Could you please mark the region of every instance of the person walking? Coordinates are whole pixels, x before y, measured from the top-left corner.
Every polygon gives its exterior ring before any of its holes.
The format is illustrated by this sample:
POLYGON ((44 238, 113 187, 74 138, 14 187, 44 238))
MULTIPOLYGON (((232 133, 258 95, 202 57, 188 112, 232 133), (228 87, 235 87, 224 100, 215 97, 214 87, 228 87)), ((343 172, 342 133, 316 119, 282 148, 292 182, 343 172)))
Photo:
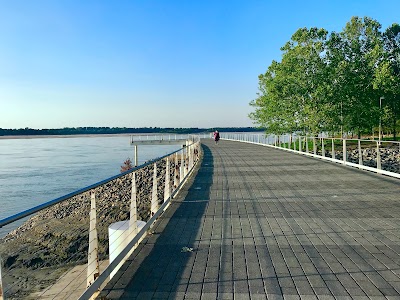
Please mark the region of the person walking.
POLYGON ((220 136, 218 131, 217 129, 214 133, 214 139, 216 144, 218 144, 218 142, 220 138, 220 136))

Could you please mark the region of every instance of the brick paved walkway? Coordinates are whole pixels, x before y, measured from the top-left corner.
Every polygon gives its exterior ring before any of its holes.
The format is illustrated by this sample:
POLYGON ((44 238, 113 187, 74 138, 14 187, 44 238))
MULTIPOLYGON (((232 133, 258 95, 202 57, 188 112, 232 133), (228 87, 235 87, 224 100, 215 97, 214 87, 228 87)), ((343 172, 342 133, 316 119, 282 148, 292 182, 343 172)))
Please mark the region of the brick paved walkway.
POLYGON ((283 151, 255 145, 223 141, 218 146, 206 141, 204 145, 204 159, 196 177, 177 201, 173 203, 154 228, 155 233, 144 240, 132 257, 101 293, 110 299, 400 299, 400 181, 283 151), (182 247, 192 247, 194 252, 181 252, 182 247))

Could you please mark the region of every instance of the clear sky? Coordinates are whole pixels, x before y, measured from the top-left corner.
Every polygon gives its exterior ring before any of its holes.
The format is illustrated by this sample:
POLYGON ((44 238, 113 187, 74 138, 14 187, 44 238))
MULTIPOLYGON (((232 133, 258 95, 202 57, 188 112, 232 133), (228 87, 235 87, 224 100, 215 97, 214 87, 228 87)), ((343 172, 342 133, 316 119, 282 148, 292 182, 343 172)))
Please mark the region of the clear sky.
POLYGON ((367 16, 377 19, 385 29, 391 24, 400 22, 400 0, 333 0, 306 1, 201 0, 196 1, 184 0, 132 0, 128 1, 74 0, 40 1, 0 0, 0 128, 54 128, 88 126, 133 127, 186 127, 253 126, 247 114, 252 110, 248 103, 256 97, 259 73, 264 73, 273 59, 280 60, 280 49, 299 27, 322 27, 330 31, 340 31, 352 16, 367 16))

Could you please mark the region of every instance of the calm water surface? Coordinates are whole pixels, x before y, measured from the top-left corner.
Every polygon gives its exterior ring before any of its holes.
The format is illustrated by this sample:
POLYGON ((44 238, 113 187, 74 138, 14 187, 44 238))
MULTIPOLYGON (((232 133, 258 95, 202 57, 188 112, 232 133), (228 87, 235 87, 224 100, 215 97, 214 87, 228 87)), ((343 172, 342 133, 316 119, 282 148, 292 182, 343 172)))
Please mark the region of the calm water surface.
MULTIPOLYGON (((11 139, 0 139, 0 219, 4 218, 37 205, 74 191, 120 173, 120 167, 125 159, 130 157, 133 162, 134 154, 134 149, 129 143, 129 136, 113 136, 111 137, 79 137, 57 138, 11 139)), ((150 146, 138 146, 138 163, 140 164, 150 159, 162 156, 180 148, 180 145, 164 145, 150 146)), ((18 224, 13 224, 0 229, 0 238, 5 233, 15 228, 18 224)))

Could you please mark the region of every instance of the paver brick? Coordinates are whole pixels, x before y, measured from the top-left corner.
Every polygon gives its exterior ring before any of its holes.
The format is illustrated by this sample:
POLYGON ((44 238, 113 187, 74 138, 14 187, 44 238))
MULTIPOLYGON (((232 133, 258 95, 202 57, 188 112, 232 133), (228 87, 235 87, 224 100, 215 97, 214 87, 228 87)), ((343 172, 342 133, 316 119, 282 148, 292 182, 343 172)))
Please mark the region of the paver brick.
POLYGON ((222 140, 218 145, 205 140, 202 165, 168 209, 153 227, 153 234, 145 238, 113 280, 106 287, 100 295, 114 299, 316 299, 400 299, 400 242, 399 225, 400 207, 397 203, 400 192, 399 180, 372 174, 271 148, 222 140), (186 246, 195 249, 190 253, 180 253, 181 248, 186 246), (123 294, 117 288, 126 290, 123 294))

